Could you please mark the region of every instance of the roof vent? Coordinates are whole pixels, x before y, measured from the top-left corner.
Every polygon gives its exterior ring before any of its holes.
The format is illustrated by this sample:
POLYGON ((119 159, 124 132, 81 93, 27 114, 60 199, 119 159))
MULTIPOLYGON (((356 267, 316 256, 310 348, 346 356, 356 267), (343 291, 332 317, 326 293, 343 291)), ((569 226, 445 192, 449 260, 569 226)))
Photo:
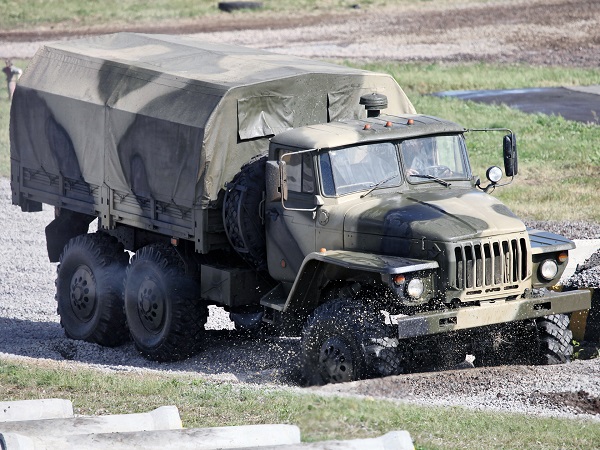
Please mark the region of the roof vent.
POLYGON ((386 109, 388 105, 387 96, 381 94, 373 93, 361 96, 359 103, 364 106, 367 111, 367 117, 379 117, 381 109, 386 109))

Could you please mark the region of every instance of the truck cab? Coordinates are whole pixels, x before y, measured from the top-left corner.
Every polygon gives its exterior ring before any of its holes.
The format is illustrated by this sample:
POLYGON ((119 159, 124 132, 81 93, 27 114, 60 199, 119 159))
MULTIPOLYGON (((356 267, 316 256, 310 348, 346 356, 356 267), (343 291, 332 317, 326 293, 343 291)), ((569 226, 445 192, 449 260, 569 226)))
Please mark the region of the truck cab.
MULTIPOLYGON (((369 114, 367 118, 298 128, 277 135, 271 141, 266 170, 266 196, 264 210, 268 272, 280 284, 262 299, 263 306, 274 311, 273 317, 293 318, 302 329, 303 351, 309 368, 305 370, 316 383, 353 379, 374 371, 380 376, 406 371, 418 358, 417 353, 447 357, 452 351, 431 351, 450 331, 458 344, 458 361, 468 352, 477 354, 481 361, 499 349, 490 350, 492 335, 503 327, 515 347, 523 351, 523 327, 533 334, 551 311, 551 325, 564 328, 564 313, 573 308, 585 308, 585 293, 549 293, 546 289, 558 283, 574 244, 561 236, 529 229, 507 207, 488 193, 500 183, 500 167, 489 168, 486 188, 472 173, 464 137, 470 131, 452 122, 429 116, 369 114), (371 349, 370 357, 353 357, 352 338, 344 338, 334 333, 332 338, 323 340, 324 329, 340 319, 335 328, 358 328, 362 326, 334 317, 346 315, 348 308, 382 327, 364 341, 364 334, 356 348, 371 349), (339 361, 357 361, 362 361, 350 371, 339 361), (381 347, 382 336, 387 344, 381 347)), ((510 132, 503 142, 505 173, 512 178, 517 174, 516 137, 510 132)), ((553 356, 560 362, 569 356, 559 352, 553 356)), ((541 348, 534 359, 548 357, 541 348)))

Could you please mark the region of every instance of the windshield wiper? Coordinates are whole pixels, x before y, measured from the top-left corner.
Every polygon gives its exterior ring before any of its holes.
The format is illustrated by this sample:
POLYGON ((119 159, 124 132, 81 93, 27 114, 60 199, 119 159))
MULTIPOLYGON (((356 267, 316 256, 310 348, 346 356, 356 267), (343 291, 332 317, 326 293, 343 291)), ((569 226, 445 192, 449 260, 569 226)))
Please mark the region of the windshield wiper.
POLYGON ((441 184, 446 187, 448 187, 452 184, 440 178, 427 174, 411 174, 408 176, 419 178, 423 178, 432 180, 437 182, 441 184))
POLYGON ((375 189, 393 179, 399 176, 399 174, 395 174, 376 183, 365 193, 360 196, 361 199, 365 197, 375 190, 375 189))

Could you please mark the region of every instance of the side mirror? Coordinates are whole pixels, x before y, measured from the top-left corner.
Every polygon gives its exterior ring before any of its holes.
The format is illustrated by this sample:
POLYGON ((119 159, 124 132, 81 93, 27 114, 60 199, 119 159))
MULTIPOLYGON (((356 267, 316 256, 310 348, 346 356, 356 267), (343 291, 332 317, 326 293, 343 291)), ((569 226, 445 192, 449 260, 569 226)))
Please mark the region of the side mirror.
POLYGON ((518 163, 517 152, 516 135, 512 133, 503 137, 503 150, 504 164, 506 176, 511 177, 517 175, 518 171, 518 163))
POLYGON ((281 183, 280 170, 277 161, 267 161, 266 164, 265 174, 266 182, 266 201, 271 202, 280 201, 282 196, 281 191, 281 183))
POLYGON ((281 194, 284 202, 288 200, 288 192, 287 173, 287 169, 285 161, 281 160, 279 162, 280 180, 281 194))

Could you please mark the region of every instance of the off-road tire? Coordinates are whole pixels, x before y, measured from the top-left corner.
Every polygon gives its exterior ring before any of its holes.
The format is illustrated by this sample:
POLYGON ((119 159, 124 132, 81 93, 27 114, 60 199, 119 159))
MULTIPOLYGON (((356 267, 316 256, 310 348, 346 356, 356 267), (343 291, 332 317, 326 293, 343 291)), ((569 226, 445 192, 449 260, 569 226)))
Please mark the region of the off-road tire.
POLYGON ((265 228, 261 218, 260 209, 263 197, 265 178, 265 168, 267 157, 263 155, 259 155, 248 162, 227 186, 223 204, 223 222, 225 226, 225 231, 231 245, 241 257, 253 267, 259 270, 267 270, 266 243, 265 228))
POLYGON ((397 343, 384 323, 378 312, 369 310, 361 301, 345 298, 338 298, 331 300, 315 309, 303 328, 301 342, 301 353, 302 375, 307 384, 314 385, 352 381, 365 378, 385 376, 402 372, 396 349, 397 343))
POLYGON ((534 354, 531 363, 539 365, 549 365, 568 363, 573 353, 572 338, 572 332, 569 328, 570 318, 564 314, 556 314, 543 317, 536 320, 537 336, 537 350, 534 354))
POLYGON ((55 296, 60 322, 68 338, 82 340, 112 347, 120 345, 128 340, 128 332, 123 308, 122 293, 123 281, 128 260, 128 255, 117 239, 99 231, 98 233, 81 235, 71 239, 62 252, 57 269, 56 290, 55 296))
POLYGON ((126 272, 124 295, 125 312, 131 335, 137 349, 145 358, 157 361, 174 361, 187 358, 198 351, 203 341, 205 324, 208 316, 208 309, 199 296, 198 282, 186 275, 184 263, 172 246, 164 244, 153 244, 142 248, 133 256, 126 272))
POLYGON ((262 2, 240 1, 235 1, 231 2, 218 2, 218 9, 225 12, 230 12, 247 9, 251 9, 253 10, 262 8, 263 5, 262 2))
POLYGON ((569 329, 569 316, 562 314, 558 314, 539 318, 517 322, 494 327, 485 336, 487 347, 484 351, 475 352, 474 366, 490 366, 524 364, 543 365, 561 364, 569 361, 573 352, 572 341, 572 333, 569 329))

